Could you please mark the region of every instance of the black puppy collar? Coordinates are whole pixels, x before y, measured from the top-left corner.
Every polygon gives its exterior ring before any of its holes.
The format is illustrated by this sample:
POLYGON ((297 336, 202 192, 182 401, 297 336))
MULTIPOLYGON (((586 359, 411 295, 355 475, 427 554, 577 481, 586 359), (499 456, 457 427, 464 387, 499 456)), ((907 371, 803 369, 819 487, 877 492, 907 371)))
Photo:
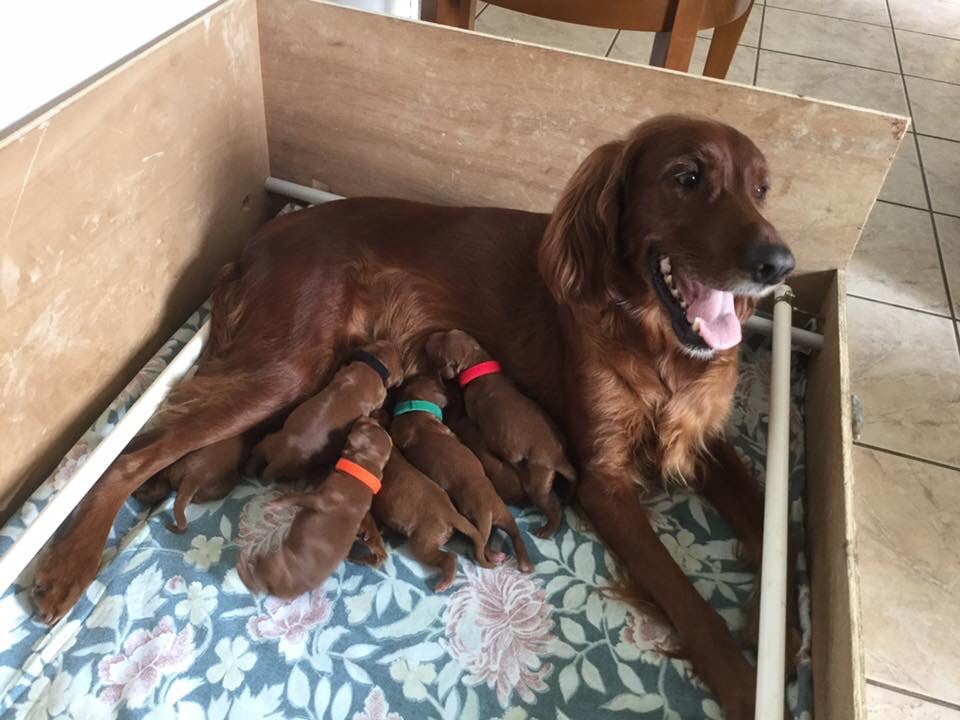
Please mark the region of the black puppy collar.
POLYGON ((384 386, 387 386, 389 378, 389 371, 385 365, 374 355, 366 351, 357 349, 351 352, 347 358, 347 362, 360 362, 368 366, 378 374, 384 386))

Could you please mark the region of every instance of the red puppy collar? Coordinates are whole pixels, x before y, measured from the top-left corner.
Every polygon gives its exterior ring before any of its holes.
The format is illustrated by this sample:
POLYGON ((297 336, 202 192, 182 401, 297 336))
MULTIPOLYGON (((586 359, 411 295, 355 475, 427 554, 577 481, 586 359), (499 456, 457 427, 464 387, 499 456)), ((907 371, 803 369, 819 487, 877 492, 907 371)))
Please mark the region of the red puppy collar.
POLYGON ((370 489, 373 494, 378 493, 381 488, 381 481, 372 473, 356 463, 346 458, 341 457, 337 462, 335 466, 336 470, 352 476, 370 489))
POLYGON ((459 376, 459 383, 461 388, 464 388, 467 384, 476 379, 485 375, 497 373, 501 372, 501 365, 497 362, 492 360, 479 363, 463 371, 459 376))

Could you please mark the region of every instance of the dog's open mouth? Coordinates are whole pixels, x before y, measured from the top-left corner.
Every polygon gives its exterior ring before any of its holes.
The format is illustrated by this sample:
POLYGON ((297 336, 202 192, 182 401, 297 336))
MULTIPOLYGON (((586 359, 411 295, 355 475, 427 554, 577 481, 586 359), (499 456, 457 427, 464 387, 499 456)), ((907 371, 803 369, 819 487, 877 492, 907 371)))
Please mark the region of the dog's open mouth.
POLYGON ((675 333, 682 344, 693 350, 704 352, 723 350, 736 346, 740 342, 742 335, 741 325, 735 311, 733 293, 709 287, 683 274, 679 269, 674 267, 668 256, 651 253, 651 273, 658 296, 669 314, 675 333))

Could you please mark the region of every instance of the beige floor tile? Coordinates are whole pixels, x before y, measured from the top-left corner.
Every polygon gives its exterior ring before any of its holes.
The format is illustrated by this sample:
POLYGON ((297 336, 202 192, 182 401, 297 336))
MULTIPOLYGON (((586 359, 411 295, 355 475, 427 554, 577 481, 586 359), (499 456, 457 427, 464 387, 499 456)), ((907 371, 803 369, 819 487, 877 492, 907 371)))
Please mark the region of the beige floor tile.
POLYGON ((880 199, 923 208, 927 207, 927 201, 917 155, 915 140, 912 134, 908 134, 902 141, 880 194, 880 199))
POLYGON ((956 710, 872 685, 868 685, 866 694, 868 720, 960 720, 960 711, 956 710))
POLYGON ((934 210, 951 214, 960 215, 960 143, 921 136, 919 138, 922 163, 931 197, 931 203, 934 210))
POLYGON ((761 50, 757 86, 779 90, 804 96, 834 101, 907 115, 907 107, 900 76, 891 73, 855 67, 761 50))
MULTIPOLYGON (((759 43, 760 30, 763 7, 758 2, 751 11, 751 13, 740 39, 739 44, 753 47, 757 47, 759 43)), ((707 38, 712 37, 712 29, 698 31, 698 37, 707 38)))
MULTIPOLYGON (((608 57, 641 64, 648 64, 653 42, 653 33, 622 31, 608 57)), ((737 49, 726 78, 727 80, 744 84, 752 84, 756 60, 756 49, 740 45, 737 49)), ((703 69, 709 49, 710 39, 698 38, 695 45, 689 70, 690 74, 702 74, 703 69)))
POLYGON ((768 12, 773 7, 796 10, 845 19, 889 25, 889 18, 885 0, 774 0, 767 5, 768 12))
POLYGON ((948 306, 930 216, 926 210, 918 210, 877 202, 870 216, 849 267, 848 289, 850 293, 919 309, 949 314, 948 306))
POLYGON ((616 34, 616 30, 596 28, 549 20, 511 11, 491 5, 477 19, 475 29, 480 32, 497 36, 530 42, 553 47, 601 56, 607 52, 616 34))
MULTIPOLYGON (((906 79, 914 123, 915 132, 960 140, 960 85, 946 83, 930 80, 908 77, 906 79)), ((956 79, 960 82, 960 76, 956 79)))
POLYGON ((856 446, 854 450, 856 509, 864 639, 867 677, 952 702, 960 702, 960 625, 956 622, 958 589, 960 578, 960 471, 951 470, 856 446))
POLYGON ((960 4, 955 0, 890 0, 891 11, 895 27, 922 32, 952 37, 960 39, 960 4))
POLYGON ((960 361, 951 320, 851 297, 847 301, 850 363, 852 390, 862 401, 864 423, 861 437, 865 443, 960 466, 960 361))
POLYGON ((935 215, 935 219, 945 268, 956 313, 960 314, 960 218, 950 217, 942 215, 935 215))
POLYGON ((767 7, 764 17, 762 40, 762 49, 786 52, 822 59, 854 64, 882 70, 897 71, 899 67, 891 28, 767 7))
POLYGON ((897 31, 897 41, 905 74, 949 82, 960 82, 960 40, 943 38, 911 32, 897 31))

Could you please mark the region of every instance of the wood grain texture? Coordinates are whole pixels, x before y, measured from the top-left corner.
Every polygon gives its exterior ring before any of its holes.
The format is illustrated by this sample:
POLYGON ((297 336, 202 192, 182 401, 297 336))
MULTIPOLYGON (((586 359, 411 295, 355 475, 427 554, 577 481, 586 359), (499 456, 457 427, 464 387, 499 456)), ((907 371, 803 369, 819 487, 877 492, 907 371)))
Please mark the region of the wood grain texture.
MULTIPOLYGON (((567 22, 615 29, 645 31, 670 31, 673 25, 673 19, 682 0, 490 0, 490 4, 515 11, 567 22)), ((705 0, 703 12, 698 19, 700 28, 708 28, 729 23, 748 9, 751 0, 705 0)))
POLYGON ((0 142, 0 400, 0 415, 4 422, 4 451, 0 457, 0 508, 15 490, 26 491, 42 478, 137 369, 207 295, 217 270, 262 221, 266 198, 261 186, 268 169, 254 1, 234 0, 216 8, 115 69, 0 142))
POLYGON ((272 171, 278 177, 309 185, 317 181, 344 195, 387 195, 452 204, 501 205, 548 212, 578 163, 598 144, 622 135, 642 120, 667 112, 699 114, 727 122, 747 133, 767 155, 774 174, 768 212, 797 255, 800 272, 845 268, 905 130, 906 119, 651 68, 553 50, 428 24, 373 15, 312 0, 262 0, 259 4, 265 102, 272 171))
POLYGON ((860 601, 860 584, 856 561, 856 528, 854 515, 851 408, 845 306, 846 291, 844 273, 839 272, 824 298, 821 314, 824 320, 824 347, 812 360, 809 367, 805 413, 807 460, 808 553, 813 621, 812 653, 815 716, 819 718, 840 718, 858 720, 865 718, 865 694, 860 601))

